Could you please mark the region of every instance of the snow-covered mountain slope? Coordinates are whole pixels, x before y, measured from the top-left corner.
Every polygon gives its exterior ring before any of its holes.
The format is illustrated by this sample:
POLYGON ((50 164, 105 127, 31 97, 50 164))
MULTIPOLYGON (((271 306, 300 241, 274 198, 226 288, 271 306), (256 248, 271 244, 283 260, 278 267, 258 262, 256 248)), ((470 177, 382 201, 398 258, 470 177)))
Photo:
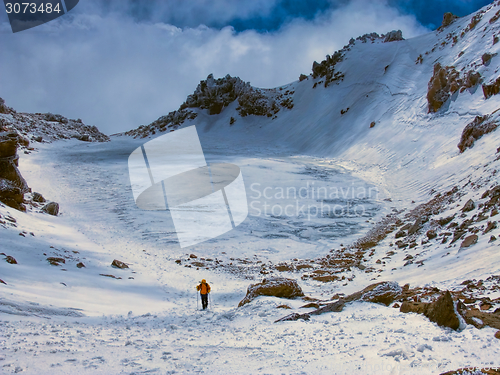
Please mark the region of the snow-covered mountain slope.
POLYGON ((241 137, 256 143, 263 139, 285 146, 296 153, 327 157, 357 170, 363 170, 376 181, 383 181, 394 186, 393 193, 405 208, 410 200, 422 200, 431 189, 438 191, 451 187, 494 152, 494 140, 490 149, 482 147, 486 140, 481 140, 475 150, 460 155, 457 146, 465 126, 477 116, 490 114, 498 109, 500 97, 495 95, 485 98, 482 87, 495 81, 499 76, 500 60, 497 56, 500 44, 495 43, 500 27, 497 12, 500 7, 493 3, 475 14, 455 20, 448 26, 416 38, 386 42, 386 38, 370 35, 359 38, 322 63, 327 69, 314 73, 299 81, 273 89, 257 89, 245 84, 238 78, 227 77, 216 80, 209 76, 179 110, 126 134, 142 137, 157 134, 193 124, 201 131, 205 130, 222 137, 241 137), (465 79, 469 72, 479 73, 480 78, 477 84, 452 93, 447 89, 449 98, 438 111, 429 113, 428 87, 436 65, 454 67, 460 77, 465 79), (245 107, 253 108, 263 116, 246 115, 245 107), (484 55, 494 56, 483 64, 484 55), (417 179, 413 167, 419 171, 417 179))
MULTIPOLYGON (((34 152, 20 155, 19 168, 30 187, 61 204, 60 216, 42 214, 35 203, 25 213, 0 205, 1 252, 16 259, 17 264, 0 261, 2 329, 0 363, 2 371, 32 373, 245 373, 432 374, 467 366, 498 367, 499 350, 494 328, 473 319, 457 331, 440 327, 422 315, 401 313, 395 300, 389 307, 365 302, 348 303, 343 311, 311 317, 309 321, 273 323, 284 315, 283 304, 296 313, 313 312, 313 307, 302 308, 307 301, 325 305, 333 298, 356 292, 377 281, 389 280, 423 289, 413 296, 416 303, 430 301, 438 291, 448 289, 470 311, 480 310, 493 316, 500 305, 498 278, 500 271, 499 233, 496 221, 500 195, 497 172, 500 168, 497 82, 499 67, 500 3, 493 3, 475 14, 456 20, 434 32, 404 41, 398 33, 364 35, 313 67, 313 74, 275 89, 255 89, 237 77, 207 78, 178 110, 105 143, 86 143, 75 140, 36 144, 34 152), (241 226, 222 236, 185 250, 179 248, 172 219, 163 212, 139 211, 132 197, 126 162, 131 152, 152 137, 195 124, 208 162, 229 162, 241 166, 250 207, 327 204, 358 204, 367 209, 360 216, 256 214, 254 209, 241 226), (270 275, 296 279, 307 296, 306 300, 260 297, 238 308, 248 285, 270 275), (198 313, 194 286, 205 277, 213 287, 211 311, 198 313), (281 199, 277 194, 280 188, 306 188, 307 197, 281 199), (336 187, 342 194, 325 200, 309 194, 315 189, 336 187), (376 186, 378 195, 361 198, 349 195, 354 186, 365 191, 376 186), (129 265, 123 269, 112 266, 114 258, 129 265), (266 186, 273 194, 263 197, 266 186)), ((25 115, 23 130, 28 138, 38 136, 28 125, 39 131, 55 124, 54 138, 65 123, 47 124, 44 119, 25 115)), ((4 121, 17 121, 12 112, 1 116, 4 121)))

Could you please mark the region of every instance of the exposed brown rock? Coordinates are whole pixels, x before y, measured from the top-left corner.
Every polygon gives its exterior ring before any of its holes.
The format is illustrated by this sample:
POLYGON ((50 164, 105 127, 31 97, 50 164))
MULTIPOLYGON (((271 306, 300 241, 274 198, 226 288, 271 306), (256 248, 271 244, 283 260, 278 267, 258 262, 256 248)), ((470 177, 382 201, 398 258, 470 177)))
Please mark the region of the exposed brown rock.
POLYGON ((245 298, 239 303, 238 308, 250 302, 257 297, 262 295, 267 296, 273 296, 283 298, 292 298, 305 296, 296 280, 292 279, 275 277, 271 278, 265 279, 260 283, 256 284, 251 284, 248 288, 245 298))
POLYGON ((291 307, 287 305, 283 304, 284 305, 280 305, 275 308, 290 309, 291 309, 291 307))
POLYGON ((427 303, 410 301, 404 301, 401 306, 400 311, 404 313, 413 312, 423 314, 430 320, 441 326, 449 327, 455 330, 459 328, 460 322, 458 317, 455 312, 453 300, 449 291, 446 291, 435 301, 431 303, 427 303))
POLYGON ((48 257, 47 260, 51 265, 59 266, 61 262, 62 263, 65 263, 65 259, 60 257, 48 257))
POLYGON ((492 230, 497 229, 497 222, 495 221, 491 222, 488 222, 486 227, 483 233, 485 234, 491 231, 492 230))
POLYGON ((428 307, 428 303, 417 302, 413 301, 404 301, 401 306, 400 308, 400 312, 405 313, 413 312, 414 313, 424 314, 426 311, 428 307))
POLYGON ((435 230, 430 230, 426 232, 426 234, 429 240, 433 239, 437 237, 437 234, 435 230))
POLYGON ((487 65, 491 60, 494 56, 493 54, 489 53, 484 53, 482 56, 482 61, 483 65, 487 65))
POLYGON ((500 78, 499 76, 496 80, 487 84, 482 84, 483 94, 486 100, 492 96, 497 95, 500 91, 500 78))
POLYGON ((474 234, 475 235, 471 235, 465 238, 460 247, 462 248, 466 248, 471 246, 477 243, 478 239, 478 236, 474 234))
POLYGON ((114 259, 111 264, 112 266, 120 269, 124 269, 129 268, 127 264, 121 261, 114 259))
POLYGON ((17 264, 17 262, 15 258, 9 255, 7 255, 5 259, 6 262, 10 264, 17 264))
POLYGON ((38 203, 42 203, 46 202, 45 198, 40 193, 34 192, 32 198, 33 201, 38 203))
POLYGON ((59 204, 55 202, 50 202, 43 207, 42 206, 42 211, 54 216, 57 216, 59 212, 59 204))
POLYGON ((484 135, 489 133, 495 130, 499 125, 495 122, 490 120, 490 116, 486 115, 487 116, 478 116, 470 123, 465 127, 462 133, 460 141, 457 146, 462 153, 468 148, 472 148, 476 140, 480 139, 484 135))
POLYGON ((471 308, 473 309, 466 310, 463 316, 467 324, 473 325, 477 328, 480 329, 486 326, 489 326, 500 330, 500 315, 498 314, 486 312, 487 311, 482 311, 476 308, 471 308), (478 318, 482 323, 477 320, 478 318))
POLYGON ((459 17, 450 12, 446 12, 448 13, 444 13, 443 18, 442 24, 440 28, 438 29, 442 29, 448 26, 456 20, 459 17))
POLYGON ((315 275, 317 276, 312 276, 312 279, 317 281, 324 282, 330 282, 335 281, 339 279, 339 277, 334 275, 315 275))
POLYGON ((425 313, 425 314, 431 321, 435 322, 439 325, 449 327, 455 330, 459 328, 460 322, 455 312, 453 300, 449 291, 447 291, 434 302, 429 305, 425 313))
POLYGON ((471 199, 469 199, 463 207, 462 210, 464 212, 469 212, 475 209, 475 204, 473 200, 471 199))
POLYGON ((468 88, 471 88, 480 83, 481 77, 478 72, 468 71, 461 77, 459 72, 452 66, 443 67, 440 63, 436 63, 434 67, 433 75, 429 81, 427 98, 428 102, 428 112, 431 113, 437 112, 450 97, 450 95, 460 90, 460 92, 468 88))

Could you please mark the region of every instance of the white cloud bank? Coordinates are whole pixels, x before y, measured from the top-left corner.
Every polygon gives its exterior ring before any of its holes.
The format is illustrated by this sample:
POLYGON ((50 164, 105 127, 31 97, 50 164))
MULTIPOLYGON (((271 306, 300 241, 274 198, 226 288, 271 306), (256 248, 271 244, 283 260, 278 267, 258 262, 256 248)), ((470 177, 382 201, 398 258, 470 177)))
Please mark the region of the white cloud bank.
POLYGON ((322 14, 312 21, 295 20, 275 32, 262 34, 252 31, 237 33, 230 27, 219 30, 203 27, 181 29, 162 23, 139 23, 119 12, 107 12, 103 16, 97 11, 71 13, 57 21, 13 35, 5 19, 0 28, 1 49, 0 60, 0 95, 11 106, 20 111, 60 113, 70 118, 81 118, 86 124, 95 125, 108 134, 131 129, 150 122, 178 107, 195 88, 198 83, 210 73, 217 77, 229 74, 240 77, 258 87, 275 87, 296 80, 301 72, 309 75, 313 60, 321 60, 347 43, 349 39, 372 31, 383 33, 400 28, 406 38, 427 32, 413 16, 403 15, 382 0, 353 0, 335 10, 322 14))

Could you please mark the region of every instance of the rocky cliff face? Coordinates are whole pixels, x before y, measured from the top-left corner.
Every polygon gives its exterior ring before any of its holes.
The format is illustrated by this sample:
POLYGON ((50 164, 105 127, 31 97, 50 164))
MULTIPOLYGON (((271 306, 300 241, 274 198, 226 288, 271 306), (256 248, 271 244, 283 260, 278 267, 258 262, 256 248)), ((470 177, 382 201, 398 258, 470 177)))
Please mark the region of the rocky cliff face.
POLYGON ((18 169, 18 162, 19 158, 17 152, 19 146, 28 147, 29 141, 15 131, 2 127, 0 129, 0 201, 13 208, 25 211, 24 200, 24 194, 30 191, 29 187, 18 169))

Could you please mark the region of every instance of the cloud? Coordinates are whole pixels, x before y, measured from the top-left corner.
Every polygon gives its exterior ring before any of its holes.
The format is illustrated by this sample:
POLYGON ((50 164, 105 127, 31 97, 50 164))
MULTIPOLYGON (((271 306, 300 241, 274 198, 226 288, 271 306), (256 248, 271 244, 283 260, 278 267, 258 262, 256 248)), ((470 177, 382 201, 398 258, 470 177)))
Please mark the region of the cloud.
MULTIPOLYGON (((178 107, 195 88, 199 81, 212 72, 216 77, 228 74, 240 77, 258 87, 275 87, 296 80, 301 72, 309 74, 313 60, 320 60, 346 44, 350 38, 374 31, 381 33, 400 28, 406 38, 427 32, 412 15, 403 15, 395 8, 380 0, 355 0, 347 2, 336 9, 321 12, 311 20, 300 18, 292 19, 274 32, 260 33, 253 30, 237 32, 230 26, 219 29, 203 26, 180 28, 158 21, 139 21, 117 5, 110 6, 101 12, 101 2, 88 0, 79 12, 71 13, 61 19, 24 32, 12 34, 5 22, 1 25, 2 53, 0 57, 0 94, 9 105, 21 111, 60 113, 68 117, 82 118, 85 123, 98 126, 103 132, 110 133, 127 130, 148 123, 178 107)), ((264 11, 254 7, 246 9, 249 15, 264 11)), ((262 7, 266 7, 265 2, 255 1, 262 7)), ((234 12, 228 8, 228 17, 234 12)), ((222 0, 214 4, 224 4, 222 0)))

